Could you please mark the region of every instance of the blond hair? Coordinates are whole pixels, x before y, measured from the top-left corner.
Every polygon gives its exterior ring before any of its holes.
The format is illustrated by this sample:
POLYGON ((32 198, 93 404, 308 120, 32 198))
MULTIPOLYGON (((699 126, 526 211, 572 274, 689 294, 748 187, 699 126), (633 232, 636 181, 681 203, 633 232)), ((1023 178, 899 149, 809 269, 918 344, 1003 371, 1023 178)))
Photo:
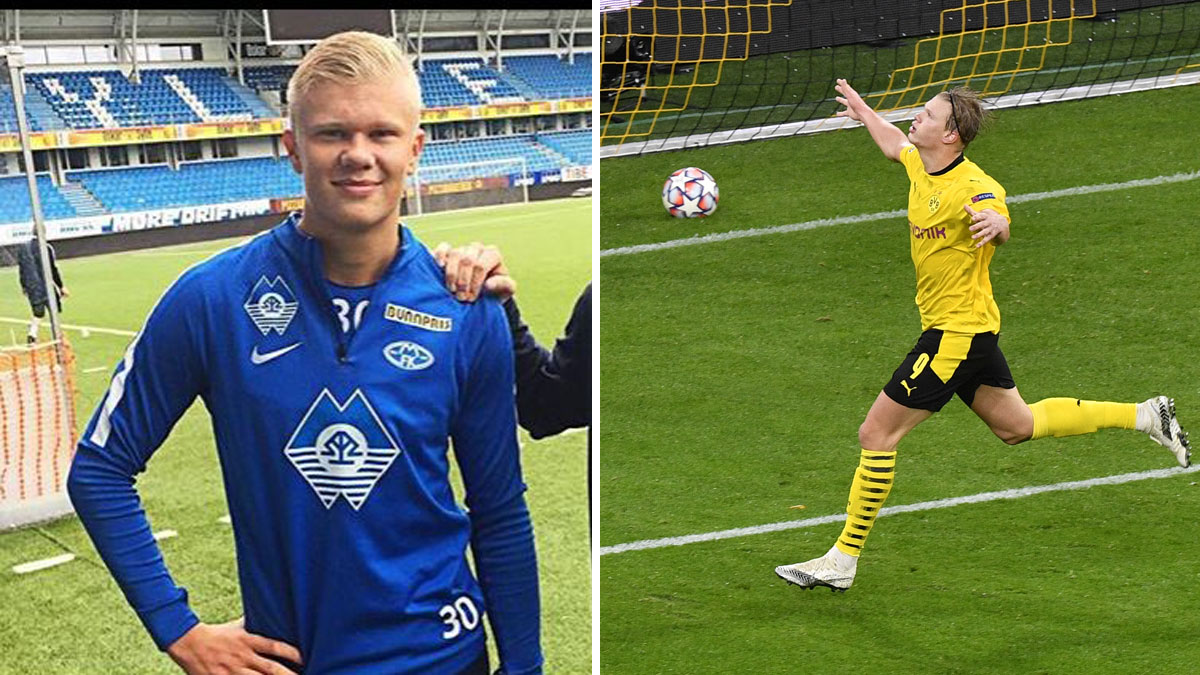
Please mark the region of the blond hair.
POLYGON ((419 82, 410 62, 395 42, 376 34, 360 31, 348 31, 329 36, 321 41, 305 55, 288 83, 288 114, 294 130, 296 129, 298 101, 318 82, 332 82, 340 84, 363 84, 385 82, 390 78, 399 78, 412 119, 419 122, 421 99, 419 82))
POLYGON ((991 118, 989 111, 985 108, 978 92, 964 86, 960 86, 940 93, 938 96, 944 96, 951 105, 951 114, 947 116, 947 131, 957 130, 964 148, 977 137, 985 125, 991 118))

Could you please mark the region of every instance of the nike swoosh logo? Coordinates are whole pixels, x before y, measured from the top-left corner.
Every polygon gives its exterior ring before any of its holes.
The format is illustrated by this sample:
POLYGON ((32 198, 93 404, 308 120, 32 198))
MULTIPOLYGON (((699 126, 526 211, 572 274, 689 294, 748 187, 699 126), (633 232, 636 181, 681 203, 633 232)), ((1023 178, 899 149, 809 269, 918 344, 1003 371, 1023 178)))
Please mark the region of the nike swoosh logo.
POLYGON ((250 357, 251 362, 256 365, 260 365, 266 363, 287 353, 300 346, 303 342, 298 342, 283 348, 269 352, 260 354, 257 350, 257 345, 253 348, 250 357))

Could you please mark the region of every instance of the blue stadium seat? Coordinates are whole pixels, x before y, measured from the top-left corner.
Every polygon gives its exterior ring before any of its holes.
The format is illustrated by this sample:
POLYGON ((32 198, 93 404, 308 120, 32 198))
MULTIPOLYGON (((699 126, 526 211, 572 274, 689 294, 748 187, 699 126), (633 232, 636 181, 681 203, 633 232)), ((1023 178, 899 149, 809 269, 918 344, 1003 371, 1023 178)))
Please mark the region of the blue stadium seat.
MULTIPOLYGON (((0 223, 28 222, 32 220, 32 208, 30 203, 27 179, 23 176, 0 178, 0 223)), ((77 216, 76 212, 54 184, 48 175, 37 175, 38 194, 44 216, 47 220, 70 218, 77 216)))
POLYGON ((70 128, 97 128, 113 126, 88 105, 89 101, 97 102, 119 127, 205 122, 170 83, 174 79, 192 92, 208 112, 209 120, 252 119, 252 109, 226 84, 224 71, 216 67, 140 70, 140 84, 135 85, 118 70, 26 73, 26 82, 36 89, 70 128))
POLYGON ((458 180, 485 175, 492 175, 495 169, 472 167, 462 167, 452 171, 440 168, 449 165, 504 160, 520 157, 525 159, 528 170, 532 172, 552 171, 576 164, 591 164, 590 129, 549 134, 514 136, 431 142, 426 144, 420 164, 426 180, 458 180), (561 143, 575 153, 565 163, 557 153, 566 154, 553 145, 541 143, 539 138, 549 136, 556 143, 561 143), (580 141, 559 139, 572 139, 584 136, 588 137, 586 155, 582 149, 580 141))
POLYGON ((68 179, 82 183, 111 213, 126 212, 259 199, 297 196, 303 194, 303 182, 287 161, 266 157, 244 159, 184 163, 177 172, 164 165, 106 170, 75 171, 68 173, 68 179))
MULTIPOLYGON (((573 65, 553 55, 510 57, 503 59, 505 71, 502 75, 478 57, 422 61, 418 74, 424 106, 429 107, 449 107, 483 105, 487 102, 467 85, 473 84, 493 100, 529 100, 529 95, 521 93, 521 85, 536 92, 538 101, 591 96, 591 53, 577 53, 573 65), (451 72, 457 71, 462 80, 451 72)), ((245 74, 246 85, 257 91, 271 90, 284 92, 295 67, 290 66, 247 67, 245 74)))
POLYGON ((544 99, 551 100, 565 98, 581 98, 591 96, 591 52, 577 53, 573 65, 552 55, 506 57, 503 61, 506 76, 517 78, 540 94, 544 99))
POLYGON ((590 165, 592 156, 592 134, 591 129, 581 129, 556 132, 542 133, 536 134, 536 140, 566 157, 575 165, 590 165))

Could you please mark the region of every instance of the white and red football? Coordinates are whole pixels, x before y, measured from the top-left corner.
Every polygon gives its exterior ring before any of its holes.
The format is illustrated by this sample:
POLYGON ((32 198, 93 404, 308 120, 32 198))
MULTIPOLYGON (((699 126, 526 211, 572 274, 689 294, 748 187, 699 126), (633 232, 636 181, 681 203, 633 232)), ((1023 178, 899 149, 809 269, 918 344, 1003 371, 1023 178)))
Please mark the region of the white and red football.
POLYGON ((702 169, 689 167, 673 172, 663 185, 662 192, 663 205, 672 216, 682 218, 707 217, 716 211, 719 198, 719 189, 713 177, 702 169))

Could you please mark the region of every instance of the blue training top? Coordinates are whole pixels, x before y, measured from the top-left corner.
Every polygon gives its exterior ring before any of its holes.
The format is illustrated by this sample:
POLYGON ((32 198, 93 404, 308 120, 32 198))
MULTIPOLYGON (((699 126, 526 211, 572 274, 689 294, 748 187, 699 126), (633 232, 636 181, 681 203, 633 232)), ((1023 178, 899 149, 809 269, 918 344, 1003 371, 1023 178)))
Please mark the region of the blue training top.
POLYGON ((512 344, 503 309, 490 297, 470 305, 457 302, 444 286, 442 271, 424 246, 402 227, 402 248, 374 287, 359 318, 338 309, 323 275, 321 244, 298 228, 297 214, 270 231, 187 270, 162 296, 118 366, 105 399, 84 432, 67 484, 73 503, 107 565, 160 649, 165 649, 198 622, 164 564, 134 490, 134 479, 197 395, 210 411, 234 532, 246 630, 296 645, 308 672, 458 673, 479 657, 484 647, 482 617, 487 610, 506 674, 541 672, 536 558, 524 493, 515 427, 512 344), (448 438, 453 439, 469 514, 456 505, 448 479, 448 438), (470 540, 481 582, 473 576, 464 554, 470 540), (358 319, 354 330, 344 330, 350 317, 358 319))

